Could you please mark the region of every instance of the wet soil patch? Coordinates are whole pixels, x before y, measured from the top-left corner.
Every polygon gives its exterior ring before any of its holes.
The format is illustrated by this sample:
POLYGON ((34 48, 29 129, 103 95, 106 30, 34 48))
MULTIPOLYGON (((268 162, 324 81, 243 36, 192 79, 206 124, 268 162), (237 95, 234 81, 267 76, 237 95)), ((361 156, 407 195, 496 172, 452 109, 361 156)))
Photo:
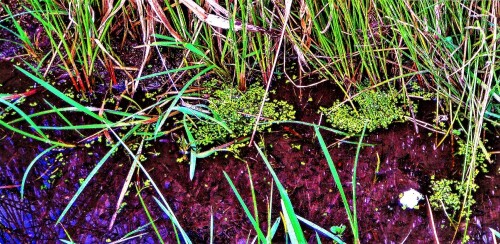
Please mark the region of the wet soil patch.
MULTIPOLYGON (((48 146, 12 133, 2 128, 0 132, 0 236, 0 243, 42 241, 51 242, 60 239, 68 239, 65 230, 74 241, 92 243, 116 240, 149 222, 137 196, 136 187, 144 186, 144 175, 135 176, 129 193, 112 229, 108 229, 120 191, 132 162, 124 150, 120 150, 106 162, 83 192, 60 225, 55 225, 57 218, 85 178, 109 149, 105 145, 97 143, 90 148, 81 147, 52 152, 35 163, 27 178, 25 198, 21 200, 19 191, 21 180, 30 162, 48 146)), ((374 145, 365 147, 361 150, 357 171, 356 185, 357 209, 362 243, 402 242, 427 243, 434 239, 427 204, 421 202, 420 209, 404 210, 398 205, 399 194, 411 187, 429 196, 430 176, 458 179, 461 170, 460 159, 455 157, 449 140, 437 147, 438 136, 423 130, 417 135, 412 123, 397 123, 384 130, 373 131, 362 141, 374 145)), ((229 175, 247 204, 252 204, 247 166, 251 172, 260 212, 261 227, 267 230, 266 207, 272 199, 271 215, 272 222, 280 216, 279 196, 276 189, 271 190, 271 177, 258 153, 252 148, 243 149, 238 158, 224 154, 198 161, 194 181, 188 179, 189 164, 175 162, 181 155, 173 137, 168 136, 157 141, 148 150, 149 159, 143 164, 157 184, 190 238, 196 243, 208 242, 210 237, 210 214, 214 216, 214 233, 216 242, 241 242, 254 235, 251 225, 224 177, 223 171, 229 175)), ((341 224, 348 225, 346 214, 324 157, 311 127, 295 125, 275 125, 272 132, 261 134, 266 146, 265 152, 283 185, 287 188, 297 214, 325 228, 341 224)), ((473 241, 479 243, 493 241, 488 228, 499 229, 500 196, 498 189, 500 176, 498 157, 493 155, 494 164, 490 164, 490 172, 478 177, 479 189, 475 198, 478 202, 474 207, 469 232, 473 241)), ((289 84, 276 83, 279 92, 274 97, 287 100, 297 108, 297 119, 315 124, 321 119, 316 108, 330 105, 335 98, 331 93, 338 94, 333 83, 324 82, 316 86, 302 90, 302 96, 298 96, 298 89, 289 84), (309 102, 309 96, 316 99, 309 102)), ((323 136, 331 146, 329 150, 339 173, 348 198, 352 195, 352 172, 356 145, 337 142, 341 138, 331 132, 322 131, 323 136)), ((172 223, 154 201, 155 192, 150 188, 139 191, 163 238, 170 243, 176 241, 172 223)), ((29 86, 33 83, 12 69, 11 65, 2 64, 0 71, 2 93, 14 93, 16 89, 29 86)), ((453 240, 453 229, 442 212, 434 210, 433 215, 437 228, 437 235, 443 243, 453 240)), ((154 230, 147 225, 139 233, 143 234, 131 242, 144 243, 157 243, 154 230)), ((39 92, 27 98, 28 101, 42 101, 48 92, 39 92)), ((490 136, 488 145, 493 145, 492 151, 499 151, 499 137, 490 136)), ((47 124, 62 125, 58 118, 54 115, 46 117, 47 124)), ((78 136, 54 133, 54 137, 70 141, 78 136)), ((274 241, 284 242, 284 230, 280 229, 274 241)), ((310 241, 314 240, 314 232, 303 226, 310 241)), ((348 230, 343 238, 349 242, 353 238, 348 230)), ((63 106, 53 99, 54 106, 63 106)))

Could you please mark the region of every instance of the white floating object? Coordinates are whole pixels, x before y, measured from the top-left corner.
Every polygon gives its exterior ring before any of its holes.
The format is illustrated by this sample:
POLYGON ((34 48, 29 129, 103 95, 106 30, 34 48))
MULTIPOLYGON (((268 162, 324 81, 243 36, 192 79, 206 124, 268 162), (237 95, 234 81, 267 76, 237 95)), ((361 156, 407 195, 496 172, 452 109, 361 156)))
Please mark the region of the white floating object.
POLYGON ((419 201, 424 199, 423 195, 419 192, 411 188, 409 189, 411 190, 404 191, 406 192, 400 194, 400 197, 399 202, 403 209, 418 209, 418 205, 419 201))

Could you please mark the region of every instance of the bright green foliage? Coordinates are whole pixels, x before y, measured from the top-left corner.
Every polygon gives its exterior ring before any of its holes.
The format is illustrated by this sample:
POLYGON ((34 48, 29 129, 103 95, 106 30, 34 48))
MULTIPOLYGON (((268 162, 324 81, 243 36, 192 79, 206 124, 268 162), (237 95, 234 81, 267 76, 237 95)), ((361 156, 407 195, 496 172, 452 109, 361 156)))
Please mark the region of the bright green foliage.
MULTIPOLYGON (((196 120, 192 126, 191 131, 199 146, 210 145, 219 142, 224 142, 229 138, 237 138, 250 135, 254 126, 256 119, 265 90, 256 84, 249 86, 246 92, 242 92, 229 84, 223 83, 220 88, 212 90, 208 89, 210 96, 208 106, 214 117, 218 117, 227 124, 227 126, 235 133, 231 134, 220 126, 212 122, 204 120, 196 120)), ((287 120, 294 119, 295 113, 293 106, 282 100, 272 100, 265 103, 262 116, 264 120, 272 121, 287 120)), ((258 126, 258 132, 270 127, 270 124, 263 124, 258 126)))
MULTIPOLYGON (((483 172, 487 172, 486 157, 479 149, 476 154, 476 170, 472 171, 472 179, 465 179, 462 181, 445 179, 437 180, 432 179, 431 186, 433 193, 429 199, 432 207, 437 210, 444 209, 449 215, 450 213, 453 219, 460 210, 463 204, 464 206, 463 216, 468 220, 471 214, 470 207, 477 202, 473 199, 473 195, 478 188, 478 185, 473 182, 480 170, 483 172)), ((466 143, 462 140, 458 140, 459 148, 457 154, 465 157, 464 162, 470 163, 472 155, 472 147, 471 143, 466 143)))
MULTIPOLYGON (((470 207, 476 202, 473 198, 473 193, 479 188, 472 180, 476 177, 480 169, 483 173, 487 172, 486 156, 482 152, 478 150, 476 154, 476 170, 474 170, 472 179, 466 179, 462 181, 445 179, 437 180, 432 179, 431 186, 433 193, 429 199, 432 207, 437 210, 443 209, 449 213, 454 217, 458 211, 460 211, 465 198, 464 215, 468 220, 471 214, 470 207), (466 190, 469 183, 469 191, 466 190), (466 193, 467 195, 465 200, 466 193)), ((463 162, 471 163, 472 147, 471 143, 466 143, 462 140, 458 140, 459 147, 457 154, 465 157, 463 162)))
MULTIPOLYGON (((467 143, 462 140, 458 140, 458 144, 459 146, 458 150, 457 155, 460 155, 464 157, 464 162, 471 162, 472 158, 472 153, 473 147, 471 142, 467 143)), ((477 165, 476 169, 477 168, 483 173, 487 173, 488 171, 487 167, 488 167, 486 160, 486 156, 482 153, 482 151, 478 149, 476 153, 475 161, 475 165, 477 165)), ((486 144, 486 139, 485 142, 486 144)))
MULTIPOLYGON (((453 218, 460 210, 465 196, 467 192, 467 182, 463 183, 457 180, 443 179, 439 180, 432 180, 431 187, 433 193, 429 199, 431 206, 436 210, 440 210, 444 209, 453 218)), ((469 193, 465 202, 464 211, 464 216, 468 219, 471 214, 470 208, 475 202, 471 194, 469 193)), ((478 186, 474 183, 469 184, 469 191, 473 193, 477 190, 478 186)))
POLYGON ((367 130, 372 131, 378 128, 385 128, 395 120, 401 120, 407 114, 400 105, 398 107, 398 100, 396 92, 387 92, 370 90, 362 93, 352 99, 356 107, 357 111, 353 109, 349 103, 341 103, 337 100, 332 107, 328 108, 321 107, 320 111, 326 115, 326 121, 330 123, 334 127, 352 133, 360 133, 363 129, 365 122, 367 122, 367 130))

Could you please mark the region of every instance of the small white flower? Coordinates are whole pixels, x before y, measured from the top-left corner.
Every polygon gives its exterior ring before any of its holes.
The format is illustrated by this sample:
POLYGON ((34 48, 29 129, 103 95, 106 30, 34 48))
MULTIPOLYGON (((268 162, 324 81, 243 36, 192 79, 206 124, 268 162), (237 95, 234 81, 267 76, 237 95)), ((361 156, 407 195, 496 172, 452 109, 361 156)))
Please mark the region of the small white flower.
POLYGON ((418 204, 420 200, 424 199, 423 195, 417 191, 411 188, 409 189, 411 190, 404 191, 406 192, 400 194, 400 197, 399 202, 403 209, 409 208, 410 209, 418 209, 418 204))

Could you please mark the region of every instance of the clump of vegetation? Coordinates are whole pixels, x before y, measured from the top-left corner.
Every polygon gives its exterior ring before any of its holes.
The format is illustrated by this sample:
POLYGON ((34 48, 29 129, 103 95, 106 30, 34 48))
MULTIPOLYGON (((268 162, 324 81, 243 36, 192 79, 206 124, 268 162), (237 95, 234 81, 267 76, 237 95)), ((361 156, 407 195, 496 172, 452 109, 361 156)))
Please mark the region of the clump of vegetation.
MULTIPOLYGON (((458 212, 461 211, 462 205, 464 210, 462 214, 468 221, 472 213, 470 207, 476 203, 473 197, 473 195, 478 188, 478 185, 472 182, 480 171, 484 173, 487 172, 486 156, 479 150, 476 151, 476 164, 477 166, 473 173, 473 177, 470 179, 465 179, 461 181, 457 180, 444 179, 436 180, 433 177, 431 184, 431 188, 433 192, 429 199, 431 206, 436 210, 444 210, 453 220, 458 212)), ((457 154, 464 157, 464 162, 471 162, 473 144, 464 142, 462 139, 458 141, 459 148, 457 154)))
MULTIPOLYGON (((472 154, 473 146, 471 142, 466 143, 464 140, 458 140, 458 144, 459 146, 458 150, 457 155, 462 156, 464 157, 464 161, 467 162, 471 162, 472 160, 472 154)), ((480 172, 485 173, 489 172, 488 171, 488 167, 486 159, 486 155, 478 148, 476 152, 475 159, 475 163, 477 166, 476 168, 480 170, 480 172)), ((488 141, 486 140, 483 142, 485 143, 488 141)))
MULTIPOLYGON (((193 122, 190 129, 197 144, 201 146, 212 145, 216 143, 224 142, 229 138, 237 138, 250 135, 253 129, 263 96, 266 90, 256 84, 250 85, 246 91, 242 92, 230 84, 225 83, 216 89, 211 89, 217 81, 212 81, 205 85, 207 94, 209 96, 207 108, 212 112, 213 116, 218 118, 226 123, 229 129, 233 132, 232 134, 221 126, 213 122, 205 120, 198 120, 193 122)), ((272 100, 265 103, 263 110, 262 119, 270 121, 275 121, 290 120, 294 118, 295 112, 293 106, 282 100, 272 100)), ((266 123, 258 125, 258 131, 262 131, 270 127, 271 123, 266 123)))
POLYGON ((467 188, 472 193, 476 191, 478 187, 475 183, 472 183, 467 187, 467 186, 467 182, 462 182, 457 180, 443 179, 438 180, 432 180, 431 187, 433 193, 429 199, 431 206, 436 210, 444 210, 452 220, 461 209, 464 198, 467 195, 464 207, 464 216, 468 219, 471 214, 470 208, 475 202, 474 197, 473 199, 472 194, 468 194, 467 193, 467 188))
POLYGON ((350 103, 336 101, 330 108, 321 107, 320 111, 326 115, 326 121, 330 123, 335 128, 346 131, 350 133, 360 133, 363 129, 366 122, 367 131, 372 131, 378 128, 385 128, 394 121, 403 119, 403 117, 409 113, 400 106, 398 106, 399 100, 395 91, 387 91, 389 92, 369 90, 361 93, 355 97, 352 100, 357 110, 354 110, 350 103))

